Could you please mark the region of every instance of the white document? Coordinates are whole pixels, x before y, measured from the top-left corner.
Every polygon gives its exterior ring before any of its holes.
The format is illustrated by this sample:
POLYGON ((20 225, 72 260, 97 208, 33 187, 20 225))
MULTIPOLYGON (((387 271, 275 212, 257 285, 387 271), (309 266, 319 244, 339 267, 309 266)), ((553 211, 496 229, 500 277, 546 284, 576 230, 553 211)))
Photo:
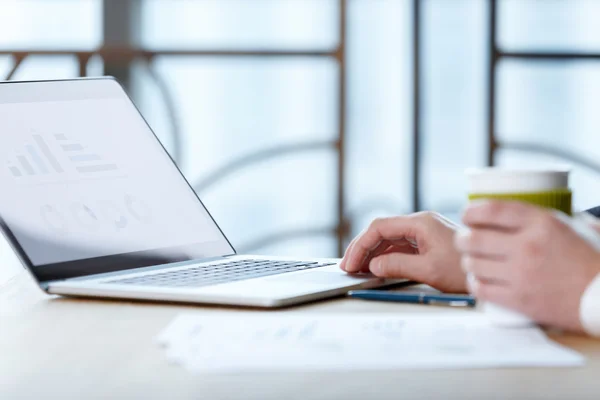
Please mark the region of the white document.
POLYGON ((367 314, 359 315, 337 314, 310 315, 271 313, 266 315, 246 314, 215 316, 195 314, 181 314, 157 336, 157 341, 166 348, 168 358, 195 372, 224 372, 246 370, 316 369, 341 370, 396 369, 450 369, 516 367, 569 367, 582 366, 585 361, 581 355, 550 340, 536 327, 513 329, 493 327, 484 316, 395 316, 387 314, 367 314))

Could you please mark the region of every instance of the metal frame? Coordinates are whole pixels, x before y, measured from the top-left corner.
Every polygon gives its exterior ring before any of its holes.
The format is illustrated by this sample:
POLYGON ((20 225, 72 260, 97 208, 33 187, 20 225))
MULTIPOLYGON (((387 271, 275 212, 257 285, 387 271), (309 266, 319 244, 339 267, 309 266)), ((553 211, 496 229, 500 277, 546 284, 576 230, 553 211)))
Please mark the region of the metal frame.
POLYGON ((412 70, 413 76, 413 113, 412 120, 413 128, 412 143, 413 147, 412 162, 412 207, 413 211, 421 211, 421 206, 420 184, 421 176, 421 141, 420 143, 421 129, 421 76, 420 74, 422 61, 421 40, 421 10, 422 4, 421 0, 412 0, 412 50, 413 66, 412 70))
POLYGON ((129 1, 105 1, 103 9, 105 20, 109 18, 116 21, 116 28, 111 24, 112 31, 108 32, 105 25, 104 45, 99 49, 87 51, 74 50, 39 50, 33 49, 25 51, 0 50, 0 55, 9 55, 13 57, 13 65, 4 79, 11 80, 26 58, 33 56, 75 56, 78 61, 80 78, 87 75, 87 65, 92 57, 97 56, 103 59, 107 68, 106 73, 117 77, 128 90, 132 90, 129 69, 134 61, 142 61, 160 92, 166 105, 170 121, 174 145, 172 156, 177 163, 182 163, 183 149, 172 93, 160 75, 153 67, 153 60, 158 57, 170 56, 239 58, 250 57, 272 58, 295 57, 330 58, 336 61, 338 67, 337 86, 338 107, 337 112, 338 131, 336 139, 332 141, 310 141, 298 145, 278 147, 262 150, 237 158, 218 168, 205 179, 193 185, 197 191, 205 189, 228 174, 235 172, 254 163, 295 153, 327 148, 335 149, 337 156, 337 177, 336 192, 337 224, 332 227, 316 227, 312 229, 296 230, 270 235, 246 246, 240 246, 246 251, 251 251, 261 246, 299 237, 327 234, 334 234, 337 239, 337 255, 342 256, 346 241, 351 229, 345 202, 345 165, 347 97, 346 54, 347 22, 347 0, 339 0, 339 20, 338 45, 330 50, 305 50, 301 51, 287 50, 191 50, 176 49, 148 50, 140 48, 132 25, 136 25, 140 0, 129 1))
MULTIPOLYGON (((135 48, 139 47, 141 40, 141 13, 142 7, 141 0, 114 1, 108 0, 102 1, 102 12, 103 40, 104 46, 111 48, 135 48)), ((104 69, 104 74, 115 77, 123 86, 127 88, 130 95, 135 96, 133 73, 129 59, 119 63, 115 62, 105 64, 104 69)))
MULTIPOLYGON (((328 58, 335 60, 338 67, 337 90, 338 103, 337 116, 338 128, 337 137, 332 141, 311 141, 296 145, 268 148, 234 159, 216 169, 203 180, 192 185, 197 192, 202 191, 229 174, 234 173, 255 163, 288 155, 321 149, 333 149, 337 155, 336 213, 337 221, 334 227, 329 226, 275 233, 242 247, 250 251, 265 245, 298 237, 320 235, 334 235, 337 239, 337 254, 341 256, 351 230, 351 223, 355 213, 362 210, 347 211, 345 202, 347 95, 346 47, 347 41, 347 0, 339 0, 339 19, 338 46, 329 50, 189 50, 177 49, 149 50, 140 48, 135 30, 138 25, 140 0, 106 1, 103 8, 105 19, 111 19, 111 32, 105 31, 105 45, 98 49, 89 51, 69 50, 34 50, 22 51, 0 50, 0 55, 12 55, 14 62, 5 79, 10 81, 27 57, 38 55, 75 56, 78 61, 80 76, 86 76, 87 64, 93 56, 101 57, 107 66, 107 73, 115 75, 131 89, 128 68, 135 61, 142 61, 163 97, 171 125, 174 147, 171 155, 180 164, 183 156, 183 149, 175 104, 169 88, 160 75, 153 67, 153 60, 158 57, 178 56, 187 57, 212 57, 233 58, 256 57, 268 58, 297 57, 328 58), (118 24, 116 31, 114 25, 115 20, 118 24)), ((496 104, 498 64, 502 59, 509 58, 532 62, 593 60, 600 61, 600 53, 550 52, 516 52, 502 51, 497 44, 498 16, 498 2, 503 0, 489 0, 489 53, 487 126, 488 146, 486 150, 488 166, 494 165, 497 150, 502 149, 552 155, 589 169, 600 174, 600 164, 594 161, 559 148, 526 142, 507 142, 499 140, 496 130, 496 104)), ((411 0, 412 12, 413 105, 412 124, 412 173, 411 180, 412 192, 411 211, 420 211, 422 206, 420 186, 421 176, 421 125, 422 102, 421 68, 423 61, 421 45, 424 32, 422 24, 422 0, 411 0)), ((370 205, 390 207, 387 201, 377 201, 370 205)))
POLYGON ((488 141, 487 162, 489 166, 495 165, 495 158, 497 150, 503 149, 538 154, 551 155, 565 160, 576 165, 586 168, 597 174, 600 174, 600 164, 592 160, 561 148, 529 142, 522 142, 500 141, 496 129, 496 103, 498 66, 502 59, 517 59, 524 62, 578 62, 584 60, 600 61, 600 53, 566 52, 534 52, 504 51, 500 49, 497 41, 498 25, 498 5, 500 0, 489 0, 489 39, 488 102, 488 141))

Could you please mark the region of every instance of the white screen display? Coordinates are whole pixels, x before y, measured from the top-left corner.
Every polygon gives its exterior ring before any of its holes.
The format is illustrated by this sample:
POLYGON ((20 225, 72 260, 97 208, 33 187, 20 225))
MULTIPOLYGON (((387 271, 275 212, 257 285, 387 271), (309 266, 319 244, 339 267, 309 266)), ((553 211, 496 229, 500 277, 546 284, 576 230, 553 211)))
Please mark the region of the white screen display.
POLYGON ((135 108, 117 84, 111 80, 0 84, 0 215, 33 264, 41 265, 134 252, 194 246, 194 252, 207 257, 231 254, 232 249, 135 108))

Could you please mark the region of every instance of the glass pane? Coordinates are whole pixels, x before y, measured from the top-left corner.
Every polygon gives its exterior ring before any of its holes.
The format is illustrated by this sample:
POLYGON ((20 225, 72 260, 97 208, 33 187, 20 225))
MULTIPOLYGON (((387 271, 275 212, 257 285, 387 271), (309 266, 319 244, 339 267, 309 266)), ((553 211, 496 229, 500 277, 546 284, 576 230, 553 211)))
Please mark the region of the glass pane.
MULTIPOLYGON (((182 167, 193 186, 214 175, 218 169, 240 157, 277 146, 320 141, 335 140, 337 128, 336 118, 337 68, 334 62, 328 59, 244 59, 232 60, 164 57, 156 60, 155 69, 172 91, 185 151, 182 167)), ((221 175, 217 181, 198 193, 233 244, 241 249, 266 236, 293 229, 312 229, 335 224, 336 153, 330 149, 291 154, 247 165, 229 175, 221 175)), ((173 140, 163 98, 148 73, 137 74, 140 78, 136 92, 142 111, 167 148, 173 153, 173 140)), ((307 250, 292 240, 277 244, 278 254, 307 250)), ((332 249, 325 245, 320 250, 332 249)), ((335 254, 327 250, 328 257, 335 254)))
MULTIPOLYGON (((24 270, 21 264, 16 255, 12 249, 11 245, 5 239, 4 235, 0 235, 0 287, 5 283, 11 278, 24 270)), ((0 316, 1 314, 2 308, 0 305, 0 316)))
MULTIPOLYGON (((199 194, 203 201, 234 246, 241 249, 265 237, 292 230, 303 230, 324 227, 333 227, 335 223, 335 201, 333 195, 336 181, 335 158, 333 151, 316 152, 292 155, 247 166, 237 173, 224 179, 211 189, 199 194)), ((296 247, 288 247, 284 250, 291 252, 296 247)), ((287 243, 293 246, 293 238, 287 243)), ((334 252, 325 255, 333 256, 334 252)))
MULTIPOLYGON (((303 237, 297 238, 293 238, 268 246, 262 248, 257 251, 251 251, 250 254, 277 255, 295 257, 330 257, 335 255, 337 246, 337 241, 333 235, 328 236, 316 236, 308 238, 303 237)), ((243 246, 236 250, 242 252, 246 252, 243 246)))
MULTIPOLYGON (((336 112, 337 104, 336 64, 329 59, 280 59, 276 60, 260 59, 241 59, 234 62, 220 59, 197 59, 165 57, 156 60, 156 69, 171 90, 176 101, 175 108, 180 118, 179 124, 185 135, 185 150, 183 169, 194 182, 204 177, 226 161, 270 146, 311 141, 333 140, 337 134, 336 112)), ((140 103, 146 115, 153 116, 154 111, 162 108, 161 99, 141 92, 140 103)))
POLYGON ((598 23, 598 15, 600 15, 600 0, 554 0, 550 1, 534 0, 499 0, 499 26, 499 45, 506 50, 539 50, 558 51, 562 50, 571 51, 600 51, 600 27, 598 23))
POLYGON ((333 48, 337 42, 337 22, 338 0, 208 0, 200 1, 172 0, 144 0, 143 5, 142 28, 142 40, 144 45, 152 47, 199 48, 234 48, 238 49, 255 48, 265 49, 272 48, 333 48))
POLYGON ((422 169, 422 191, 424 208, 444 212, 459 210, 463 207, 466 191, 465 168, 484 164, 486 144, 486 84, 487 68, 486 59, 487 45, 485 32, 487 28, 487 0, 431 0, 424 3, 423 17, 424 28, 422 85, 423 91, 422 124, 423 152, 422 169))
POLYGON ((91 77, 96 76, 103 76, 104 74, 104 63, 103 59, 99 56, 92 56, 89 60, 87 64, 86 72, 87 76, 91 77))
POLYGON ((49 79, 63 79, 77 77, 79 70, 77 58, 73 56, 30 56, 24 60, 13 77, 13 80, 26 80, 49 79))
POLYGON ((101 41, 101 16, 102 0, 97 0, 2 0, 0 16, 0 48, 15 49, 13 48, 27 49, 31 48, 76 49, 97 47, 101 41))
POLYGON ((497 131, 501 140, 524 141, 540 143, 566 149, 594 160, 600 160, 600 137, 597 132, 600 127, 600 114, 597 107, 600 102, 600 62, 584 62, 572 64, 522 63, 511 61, 502 64, 499 71, 497 131))
POLYGON ((12 57, 10 56, 0 56, 0 80, 4 80, 11 69, 13 65, 14 62, 12 57))
POLYGON ((346 197, 348 213, 353 219, 353 234, 357 234, 374 216, 406 213, 409 209, 411 196, 410 180, 412 160, 411 155, 411 122, 412 108, 410 48, 410 2, 391 0, 356 0, 349 2, 348 67, 347 152, 347 181, 346 197))

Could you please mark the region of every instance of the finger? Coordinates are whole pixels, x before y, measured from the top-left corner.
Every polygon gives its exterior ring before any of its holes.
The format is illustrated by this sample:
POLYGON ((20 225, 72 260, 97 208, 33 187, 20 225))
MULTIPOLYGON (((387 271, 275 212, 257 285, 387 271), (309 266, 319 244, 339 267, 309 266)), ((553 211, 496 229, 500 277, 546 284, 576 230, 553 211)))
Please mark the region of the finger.
POLYGON ((348 258, 352 251, 352 249, 357 240, 367 231, 365 230, 364 230, 352 240, 346 249, 344 256, 340 264, 340 268, 343 270, 346 270, 346 266, 348 258))
POLYGON ((409 254, 413 255, 418 253, 416 249, 407 241, 401 241, 403 242, 391 244, 385 251, 379 252, 379 254, 371 254, 370 256, 363 265, 360 271, 366 273, 370 272, 370 262, 372 259, 381 255, 393 253, 409 254))
MULTIPOLYGON (((356 262, 353 257, 357 243, 363 240, 363 238, 372 227, 376 223, 373 221, 367 229, 363 230, 360 234, 356 236, 348 247, 344 257, 343 264, 343 269, 347 272, 352 273, 360 271, 362 265, 366 259, 366 255, 360 262, 356 262)), ((375 243, 371 249, 367 249, 366 253, 367 253, 373 250, 384 241, 380 239, 379 243, 375 243)))
POLYGON ((420 223, 415 219, 408 217, 393 217, 374 220, 366 231, 357 240, 354 244, 347 259, 345 266, 345 270, 349 272, 353 271, 356 272, 360 270, 369 252, 373 251, 383 240, 387 240, 394 241, 403 239, 407 237, 412 238, 416 237, 416 232, 420 227, 420 223))
POLYGON ((466 210, 463 216, 463 220, 464 224, 470 227, 489 227, 506 230, 519 230, 528 225, 530 221, 544 211, 539 207, 521 202, 511 201, 487 200, 473 202, 466 210))
POLYGON ((479 282, 472 274, 468 273, 466 275, 466 279, 467 289, 470 294, 474 294, 476 292, 479 282))
POLYGON ((361 272, 369 272, 369 264, 372 259, 381 255, 396 252, 408 254, 415 254, 416 250, 411 243, 406 240, 402 239, 403 240, 391 241, 383 241, 381 245, 376 249, 368 254, 361 266, 361 272))
POLYGON ((392 245, 390 241, 386 240, 382 240, 374 249, 366 253, 363 261, 360 265, 359 271, 368 272, 368 266, 371 259, 380 255, 386 252, 392 245))
POLYGON ((517 306, 513 292, 508 286, 489 282, 483 282, 476 279, 476 283, 472 287, 472 294, 479 300, 486 301, 509 308, 514 308, 517 306))
POLYGON ((463 256, 461 262, 461 266, 466 273, 480 281, 491 282, 495 282, 504 284, 508 283, 509 279, 507 276, 507 267, 506 263, 488 259, 469 256, 463 256))
POLYGON ((477 277, 470 273, 466 273, 466 280, 468 292, 474 295, 477 291, 480 284, 488 285, 509 286, 506 282, 499 280, 487 279, 483 277, 477 277))
MULTIPOLYGON (((369 263, 372 258, 387 252, 401 252, 409 254, 415 254, 417 250, 411 241, 404 239, 398 240, 384 240, 373 250, 368 253, 363 262, 359 270, 361 272, 369 272, 369 263)), ((345 255, 340 264, 341 270, 346 270, 346 265, 348 257, 352 250, 351 248, 356 242, 360 236, 360 235, 353 240, 346 251, 345 255)), ((353 270, 348 272, 359 272, 353 270)))
POLYGON ((424 265, 424 261, 423 257, 419 255, 398 253, 391 253, 387 254, 381 255, 371 260, 370 265, 370 270, 375 276, 388 278, 407 279, 419 281, 427 281, 427 271, 424 265))
POLYGON ((508 258, 515 247, 517 239, 515 234, 502 230, 485 229, 476 228, 468 230, 462 230, 456 233, 455 238, 455 246, 461 253, 474 256, 499 260, 508 258))

